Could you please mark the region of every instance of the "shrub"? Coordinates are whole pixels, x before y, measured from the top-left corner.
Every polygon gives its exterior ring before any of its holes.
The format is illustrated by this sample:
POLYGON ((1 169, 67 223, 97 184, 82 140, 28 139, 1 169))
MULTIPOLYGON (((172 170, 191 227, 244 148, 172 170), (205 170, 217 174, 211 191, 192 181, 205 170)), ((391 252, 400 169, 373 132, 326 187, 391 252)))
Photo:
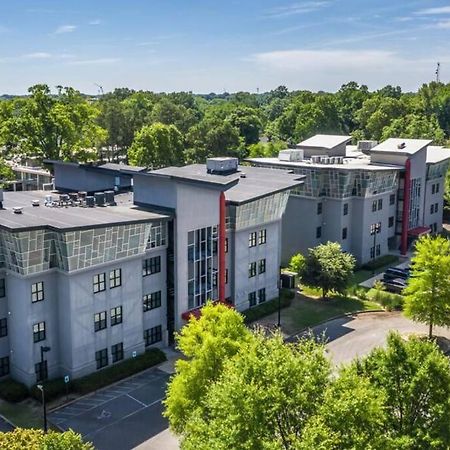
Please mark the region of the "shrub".
POLYGON ((365 288, 361 287, 354 289, 354 295, 361 300, 367 300, 368 296, 367 290, 365 288))
POLYGON ((387 311, 400 310, 403 308, 404 299, 402 295, 391 293, 378 288, 376 288, 372 290, 371 289, 370 294, 371 298, 378 303, 384 307, 387 311))
POLYGON ((7 379, 0 382, 0 397, 5 400, 11 402, 19 402, 23 400, 28 397, 28 391, 27 387, 23 384, 11 379, 7 379))
MULTIPOLYGON (((271 314, 278 310, 278 297, 269 301, 263 303, 257 306, 251 308, 243 312, 245 322, 249 323, 271 314)), ((280 295, 280 304, 281 308, 285 308, 291 304, 292 300, 295 296, 295 292, 288 290, 281 290, 280 295)))
POLYGON ((361 268, 367 270, 375 270, 398 262, 399 258, 397 256, 393 255, 384 255, 363 265, 361 268))

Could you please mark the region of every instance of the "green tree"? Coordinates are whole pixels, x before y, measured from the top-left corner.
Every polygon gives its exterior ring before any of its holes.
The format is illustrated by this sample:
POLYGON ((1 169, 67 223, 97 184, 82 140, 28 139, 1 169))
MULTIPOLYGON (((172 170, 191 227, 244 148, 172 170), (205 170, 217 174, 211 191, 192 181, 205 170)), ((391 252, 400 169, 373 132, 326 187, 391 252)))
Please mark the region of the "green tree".
POLYGON ((59 87, 59 94, 55 97, 51 95, 49 87, 45 85, 35 85, 29 89, 30 97, 26 99, 19 99, 14 107, 15 113, 2 127, 2 139, 19 154, 32 156, 44 159, 58 159, 83 161, 96 158, 95 146, 99 143, 106 140, 106 132, 96 122, 98 111, 96 107, 90 104, 82 97, 80 93, 69 87, 65 88, 59 87))
POLYGON ((243 138, 246 145, 254 144, 259 141, 259 134, 262 128, 262 124, 260 119, 258 116, 258 111, 251 108, 241 107, 237 109, 231 114, 227 117, 232 126, 238 129, 241 137, 243 138))
POLYGON ((306 265, 306 260, 304 256, 302 254, 298 253, 298 254, 292 256, 290 260, 289 266, 289 270, 296 273, 298 276, 302 276, 301 275, 305 269, 306 265))
POLYGON ((330 374, 330 365, 324 353, 323 345, 317 343, 313 340, 304 340, 295 344, 285 344, 281 333, 268 338, 262 333, 256 333, 250 341, 242 345, 235 357, 226 362, 222 375, 217 382, 210 384, 204 400, 206 411, 202 415, 196 414, 190 419, 183 437, 182 448, 186 450, 203 449, 294 449, 308 420, 315 413, 323 398, 324 388, 328 382, 330 374))
POLYGON ((169 420, 170 426, 176 433, 180 434, 184 433, 187 421, 195 414, 201 418, 204 413, 204 399, 211 385, 220 378, 225 362, 238 352, 242 345, 252 337, 244 323, 243 316, 226 306, 220 304, 215 306, 209 303, 202 308, 202 313, 199 319, 191 318, 189 322, 176 337, 177 347, 185 357, 176 362, 176 371, 175 375, 168 384, 167 397, 164 403, 166 408, 165 415, 169 420))
POLYGON ((431 338, 433 330, 433 325, 450 326, 450 241, 440 236, 434 237, 426 236, 419 239, 416 244, 415 251, 412 261, 412 271, 408 285, 404 291, 405 297, 405 311, 406 315, 417 321, 425 323, 429 325, 429 337, 431 338))
POLYGON ((179 165, 184 162, 183 151, 183 139, 181 134, 174 125, 166 125, 158 123, 145 126, 137 132, 134 140, 128 151, 129 162, 133 165, 148 167, 154 169, 172 165, 179 165))
POLYGON ((363 103, 369 96, 368 86, 363 85, 359 86, 356 82, 353 81, 343 85, 336 94, 336 98, 339 117, 343 132, 350 133, 354 131, 357 127, 356 118, 355 116, 357 111, 362 107, 363 103))
POLYGON ((45 435, 42 430, 32 429, 26 429, 16 428, 13 432, 0 433, 0 449, 17 450, 29 449, 38 450, 42 449, 55 450, 94 450, 93 444, 83 442, 81 436, 70 430, 66 432, 62 433, 50 431, 45 435))
POLYGON ((301 273, 303 282, 312 286, 322 289, 323 297, 325 299, 329 291, 333 290, 341 293, 345 292, 347 286, 353 273, 355 265, 355 259, 351 254, 343 252, 339 243, 331 242, 325 244, 321 244, 309 250, 305 260, 305 266, 301 273))
POLYGON ((391 333, 388 337, 386 348, 380 348, 373 350, 369 356, 354 363, 353 368, 358 374, 368 378, 373 386, 385 397, 384 404, 384 409, 387 415, 386 425, 386 433, 390 435, 396 444, 393 448, 406 450, 425 449, 445 450, 449 448, 450 442, 450 362, 434 343, 422 340, 416 337, 405 340, 397 333, 391 333))
POLYGON ((2 187, 2 181, 12 181, 16 179, 14 171, 13 171, 9 165, 5 164, 4 160, 0 158, 0 187, 2 187))

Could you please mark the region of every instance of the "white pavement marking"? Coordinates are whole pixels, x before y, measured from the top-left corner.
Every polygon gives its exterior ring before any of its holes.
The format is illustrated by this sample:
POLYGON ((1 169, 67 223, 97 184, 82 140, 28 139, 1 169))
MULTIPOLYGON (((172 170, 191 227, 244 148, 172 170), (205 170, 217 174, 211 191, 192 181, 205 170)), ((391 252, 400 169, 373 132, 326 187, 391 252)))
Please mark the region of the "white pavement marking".
POLYGON ((140 404, 145 407, 149 406, 148 405, 142 402, 129 394, 127 394, 128 397, 140 404))

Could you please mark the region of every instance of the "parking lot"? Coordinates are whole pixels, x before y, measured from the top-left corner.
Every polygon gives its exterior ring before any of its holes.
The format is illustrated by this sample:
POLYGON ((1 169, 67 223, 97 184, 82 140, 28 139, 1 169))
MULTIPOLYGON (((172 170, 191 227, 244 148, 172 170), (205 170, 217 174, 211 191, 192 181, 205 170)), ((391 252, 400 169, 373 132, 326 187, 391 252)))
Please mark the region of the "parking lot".
POLYGON ((150 369, 140 374, 82 398, 70 404, 49 413, 49 421, 61 429, 66 430, 70 428, 81 434, 85 440, 93 443, 97 450, 126 450, 131 449, 161 432, 168 427, 168 423, 162 416, 163 407, 161 403, 164 397, 169 374, 159 369, 150 369))

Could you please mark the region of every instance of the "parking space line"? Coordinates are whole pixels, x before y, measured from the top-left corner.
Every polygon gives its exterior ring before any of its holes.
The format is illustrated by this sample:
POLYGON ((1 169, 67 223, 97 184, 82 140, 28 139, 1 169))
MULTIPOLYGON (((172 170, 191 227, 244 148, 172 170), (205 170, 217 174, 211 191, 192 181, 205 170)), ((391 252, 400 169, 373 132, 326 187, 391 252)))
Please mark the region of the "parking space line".
POLYGON ((145 407, 149 406, 148 405, 142 402, 129 394, 127 394, 128 397, 140 404, 145 407))

